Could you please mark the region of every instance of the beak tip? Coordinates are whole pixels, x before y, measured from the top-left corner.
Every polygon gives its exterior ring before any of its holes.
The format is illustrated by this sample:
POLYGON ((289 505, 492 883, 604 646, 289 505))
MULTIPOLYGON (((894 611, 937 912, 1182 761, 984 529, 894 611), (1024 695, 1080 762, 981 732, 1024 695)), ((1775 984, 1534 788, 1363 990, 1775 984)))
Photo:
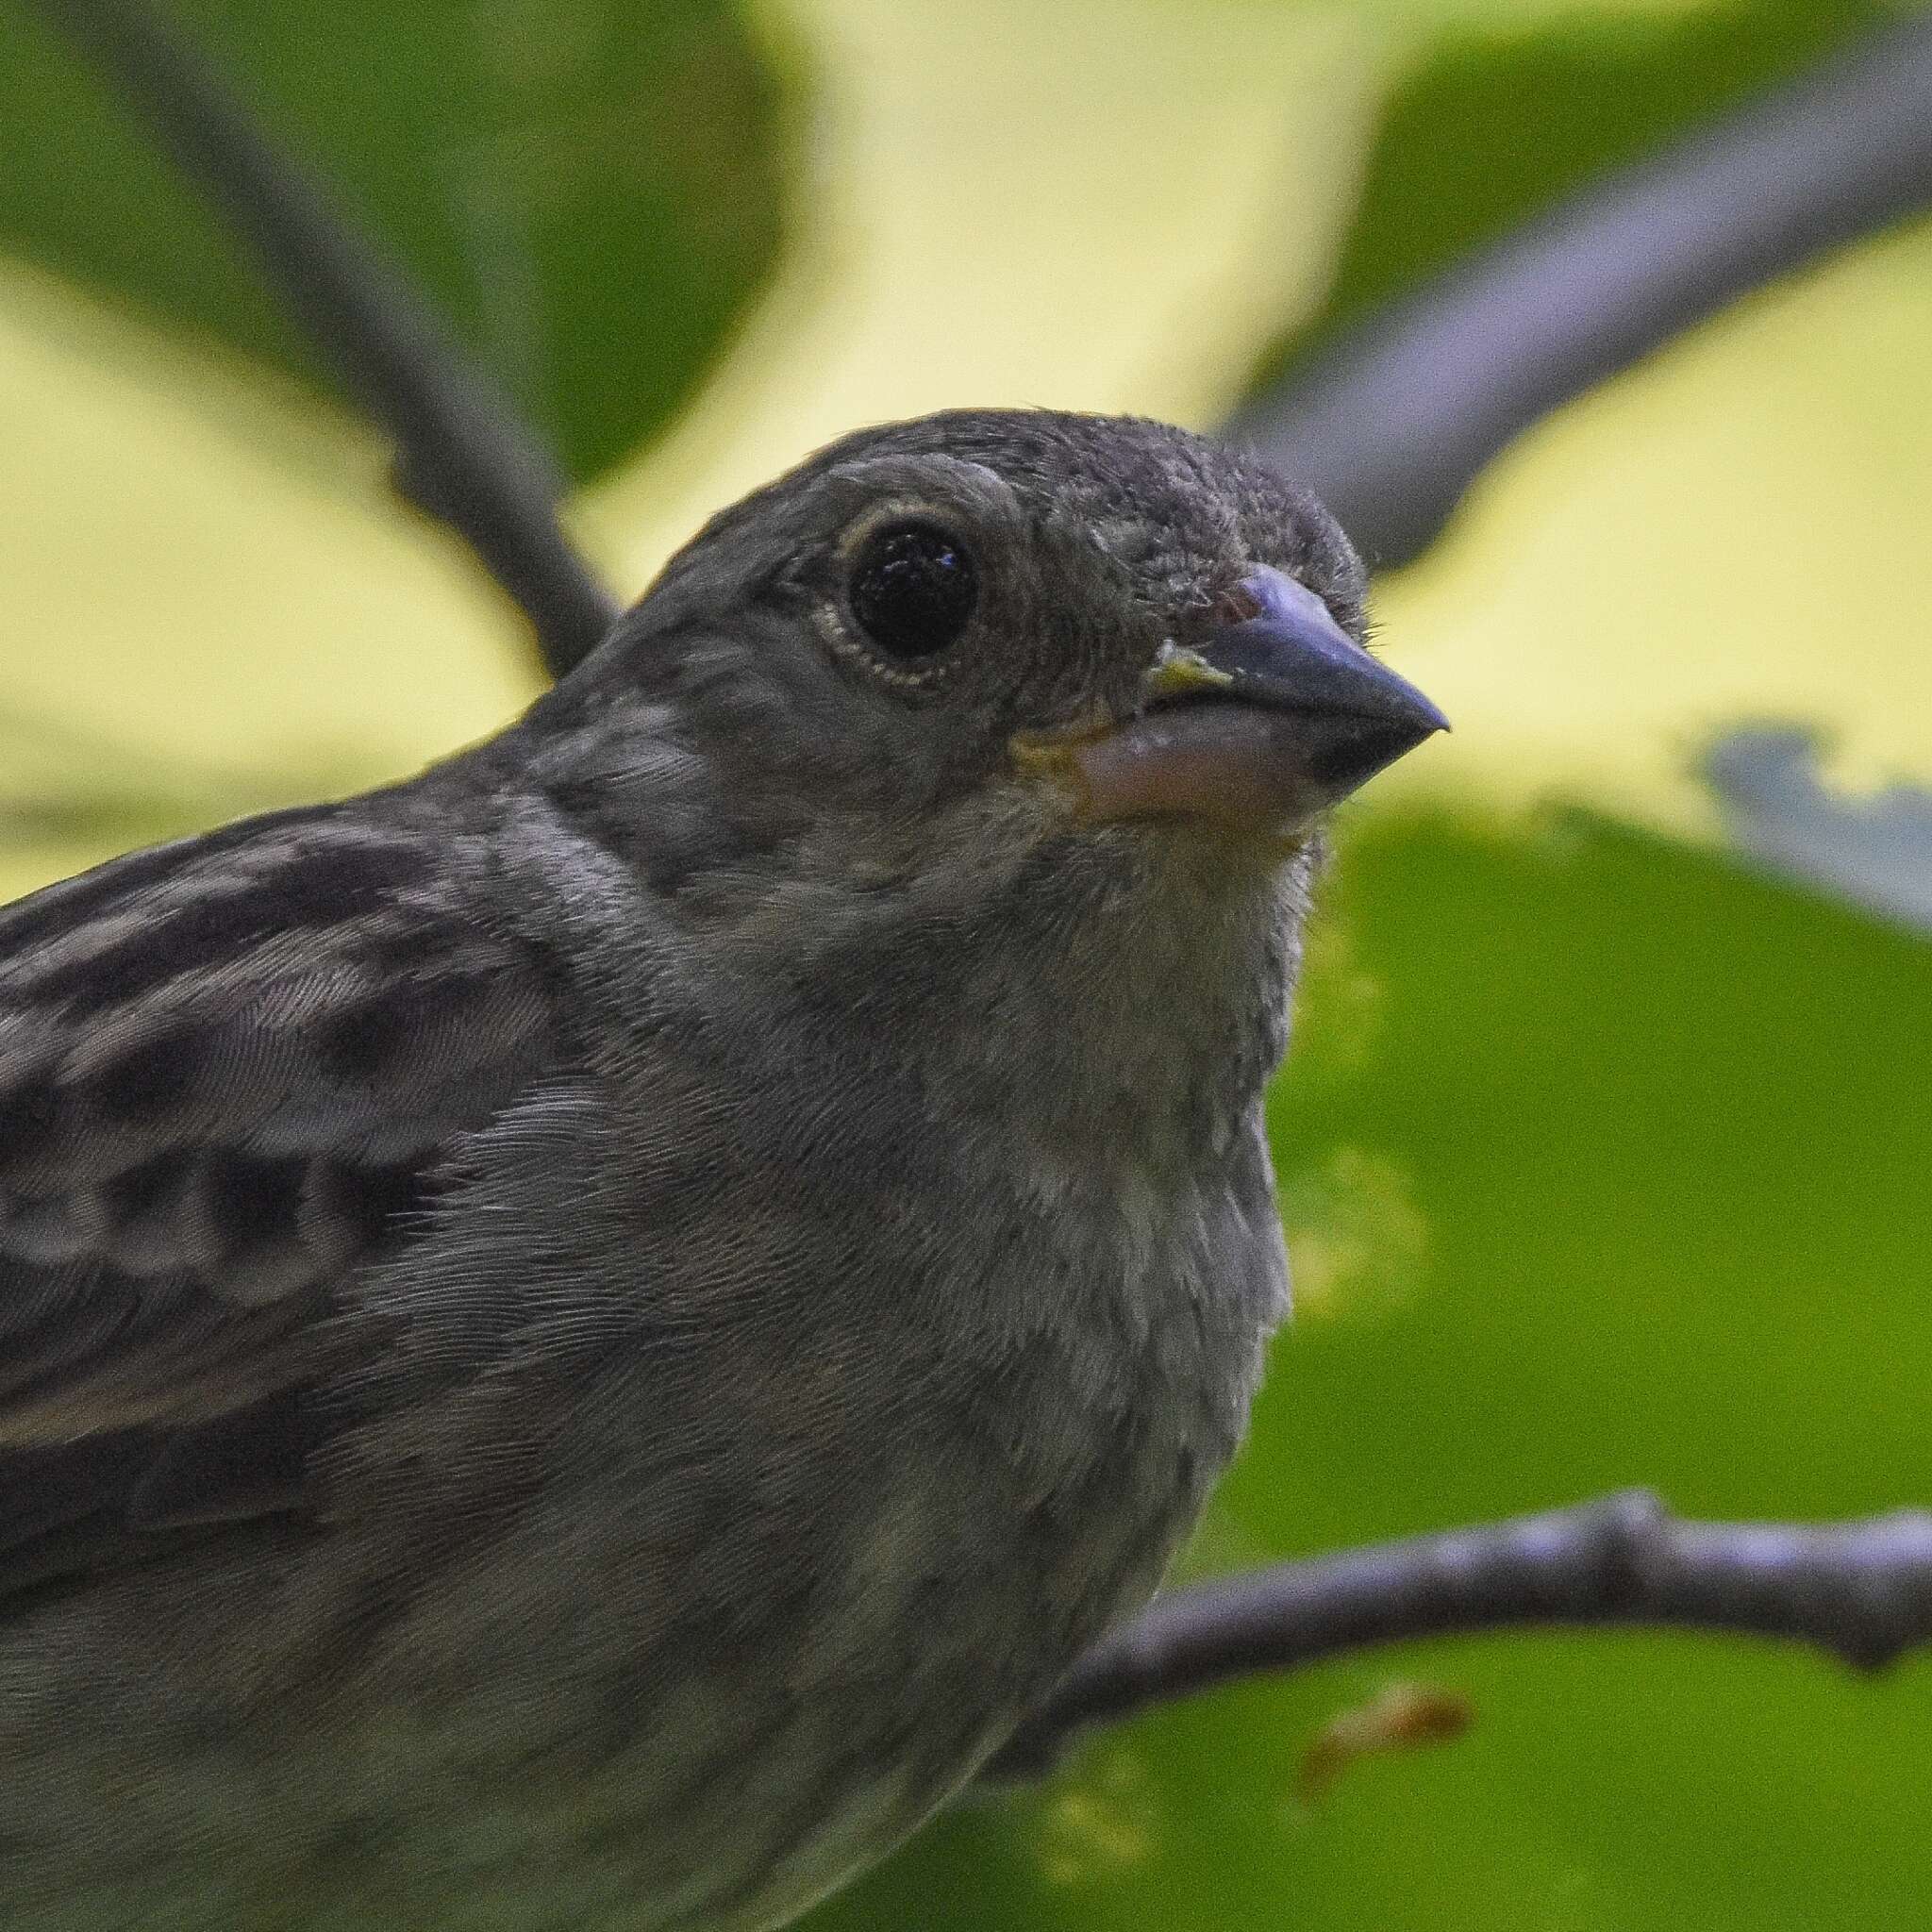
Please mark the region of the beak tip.
POLYGON ((1411 734, 1408 748, 1414 748, 1435 734, 1452 730, 1449 719, 1429 696, 1389 666, 1360 651, 1363 674, 1355 692, 1356 703, 1365 717, 1378 719, 1411 734))
POLYGON ((1418 721, 1422 727, 1418 739, 1418 743, 1438 733, 1451 733, 1454 727, 1445 714, 1431 701, 1422 696, 1418 721))

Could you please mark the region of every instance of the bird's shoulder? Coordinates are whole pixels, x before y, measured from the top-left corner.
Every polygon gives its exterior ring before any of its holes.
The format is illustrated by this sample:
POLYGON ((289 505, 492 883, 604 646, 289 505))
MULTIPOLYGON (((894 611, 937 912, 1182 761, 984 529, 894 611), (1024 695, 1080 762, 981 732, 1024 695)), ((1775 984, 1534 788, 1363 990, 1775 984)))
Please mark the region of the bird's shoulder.
POLYGON ((460 786, 432 785, 273 814, 120 858, 0 909, 0 1585, 44 1568, 87 1524, 118 1540, 132 1521, 206 1521, 280 1506, 302 1466, 300 1391, 318 1374, 325 1316, 345 1279, 421 1235, 450 1143, 543 1076, 564 1049, 554 961, 494 916, 489 814, 460 786))

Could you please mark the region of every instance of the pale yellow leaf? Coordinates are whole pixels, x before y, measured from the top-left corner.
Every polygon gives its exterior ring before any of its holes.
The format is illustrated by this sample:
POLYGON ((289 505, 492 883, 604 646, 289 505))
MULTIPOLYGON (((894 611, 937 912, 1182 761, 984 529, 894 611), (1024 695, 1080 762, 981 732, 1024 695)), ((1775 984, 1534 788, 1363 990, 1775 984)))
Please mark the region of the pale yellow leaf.
MULTIPOLYGON (((175 798, 201 819, 403 774, 512 716, 536 687, 517 628, 455 546, 401 511, 381 485, 383 458, 375 441, 321 419, 232 360, 186 349, 14 266, 0 266, 0 513, 7 529, 5 598, 0 600, 0 798, 43 801, 104 789, 175 798)), ((101 855, 86 838, 0 847, 0 898, 101 855)))
POLYGON ((789 257, 755 318, 677 433, 591 496, 589 512, 629 591, 709 511, 855 425, 958 405, 1032 405, 1142 412, 1206 426, 1224 413, 1267 342, 1321 297, 1351 213, 1395 42, 1359 9, 1165 0, 978 0, 945 8, 876 0, 791 0, 767 13, 775 46, 793 49, 814 82, 789 257))
POLYGON ((1932 231, 1923 226, 1870 244, 1741 305, 1536 429, 1485 475, 1447 540, 1383 591, 1378 607, 1388 654, 1445 707, 1457 728, 1377 783, 1380 796, 1449 792, 1513 806, 1553 796, 1586 801, 1681 831, 1710 832, 1715 819, 1690 767, 1699 748, 1724 725, 1768 715, 1818 723, 1836 738, 1839 774, 1854 783, 1932 775, 1932 231))

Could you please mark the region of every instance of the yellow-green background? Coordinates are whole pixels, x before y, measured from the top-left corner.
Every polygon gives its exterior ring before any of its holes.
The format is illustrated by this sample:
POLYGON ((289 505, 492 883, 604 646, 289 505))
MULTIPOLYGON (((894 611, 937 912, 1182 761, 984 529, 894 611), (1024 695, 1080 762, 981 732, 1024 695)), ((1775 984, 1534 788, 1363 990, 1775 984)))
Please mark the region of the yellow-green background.
MULTIPOLYGON (((1699 1513, 1837 1515, 1928 1498, 1924 1367, 1932 1358, 1932 946, 1728 857, 1694 762, 1717 731, 1768 716, 1819 725, 1842 784, 1932 776, 1932 226, 1897 228, 1743 304, 1536 429, 1492 467, 1438 547, 1378 591, 1382 644, 1457 724, 1352 809, 1317 927, 1296 1056, 1273 1117, 1302 1296, 1248 1447, 1190 1562, 1206 1570, 1649 1483, 1699 1513)), ((1205 426, 1369 308, 1599 170, 1814 58, 1885 12, 1843 0, 1386 0, 1315 8, 1260 0, 435 1, 412 7, 197 0, 183 9, 409 260, 568 464, 575 527, 626 596, 707 510, 855 422, 959 402, 1144 409, 1205 426)), ((9 9, 0 44, 0 897, 151 837, 395 774, 493 727, 538 688, 529 646, 455 547, 384 496, 378 443, 343 416, 213 226, 40 28, 9 9)), ((1683 1638, 1507 1638, 1379 1656, 1223 1694, 1103 1739, 1040 1792, 961 1808, 813 1923, 831 1927, 1871 1928, 1931 1924, 1932 1677, 1921 1667, 1857 1683, 1810 1656, 1683 1638), (1397 1678, 1466 1693, 1475 1724, 1455 1745, 1358 1763, 1314 1807, 1295 1795, 1299 1757, 1325 1723, 1397 1678)))

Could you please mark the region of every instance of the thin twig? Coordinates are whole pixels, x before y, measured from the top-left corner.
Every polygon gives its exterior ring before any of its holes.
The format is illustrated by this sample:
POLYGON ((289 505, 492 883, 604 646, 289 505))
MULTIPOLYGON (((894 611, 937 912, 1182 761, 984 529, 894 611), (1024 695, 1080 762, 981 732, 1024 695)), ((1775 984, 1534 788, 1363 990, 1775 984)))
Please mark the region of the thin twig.
POLYGON ((1647 1491, 1627 1491, 1569 1508, 1356 1549, 1172 1591, 1087 1654, 991 1763, 988 1775, 1023 1778, 1047 1770, 1074 1733, 1256 1672, 1287 1670, 1372 1645, 1524 1626, 1650 1626, 1705 1630, 1807 1641, 1862 1670, 1876 1669, 1932 1638, 1932 1513, 1909 1511, 1847 1523, 1813 1524, 1707 1523, 1676 1520, 1647 1491))
POLYGON ((254 253, 267 281, 358 402, 397 441, 396 487, 421 508, 451 526, 529 620, 552 673, 565 672, 596 643, 616 615, 616 605, 565 537, 556 517, 563 481, 508 403, 469 363, 429 305, 304 170, 269 137, 194 46, 136 0, 33 0, 41 12, 102 68, 182 168, 200 182, 254 253))
POLYGON ((1315 490, 1378 568, 1410 561, 1436 537, 1478 473, 1524 428, 1736 298, 1843 243, 1932 203, 1932 15, 1921 14, 1875 34, 1791 85, 1767 93, 1654 158, 1612 175, 1370 321, 1306 373, 1247 407, 1227 430, 1315 490))

